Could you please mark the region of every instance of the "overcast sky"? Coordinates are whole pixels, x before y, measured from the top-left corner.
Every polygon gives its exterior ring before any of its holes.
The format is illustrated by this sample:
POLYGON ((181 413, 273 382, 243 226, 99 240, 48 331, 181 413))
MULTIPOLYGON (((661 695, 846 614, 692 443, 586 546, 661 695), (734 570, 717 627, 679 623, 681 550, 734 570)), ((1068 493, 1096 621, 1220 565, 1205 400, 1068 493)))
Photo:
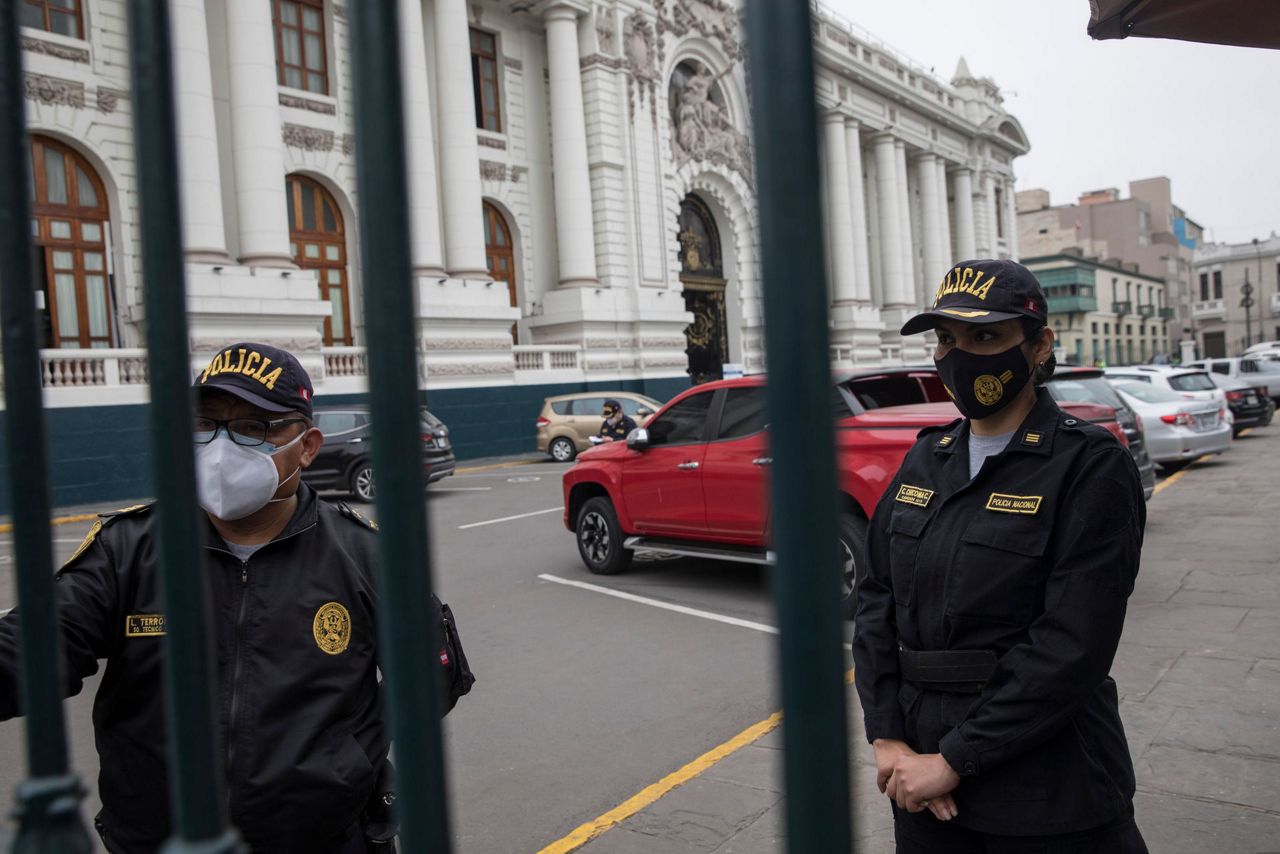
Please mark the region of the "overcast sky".
POLYGON ((1280 52, 1144 38, 1094 42, 1086 33, 1090 4, 1082 0, 823 0, 825 5, 949 82, 962 55, 976 77, 992 77, 1003 92, 1006 109, 1020 120, 1031 142, 1031 153, 1014 161, 1017 189, 1046 188, 1054 205, 1074 201, 1082 191, 1116 186, 1127 197, 1129 180, 1165 175, 1171 179, 1174 200, 1217 241, 1244 242, 1280 231, 1280 52))

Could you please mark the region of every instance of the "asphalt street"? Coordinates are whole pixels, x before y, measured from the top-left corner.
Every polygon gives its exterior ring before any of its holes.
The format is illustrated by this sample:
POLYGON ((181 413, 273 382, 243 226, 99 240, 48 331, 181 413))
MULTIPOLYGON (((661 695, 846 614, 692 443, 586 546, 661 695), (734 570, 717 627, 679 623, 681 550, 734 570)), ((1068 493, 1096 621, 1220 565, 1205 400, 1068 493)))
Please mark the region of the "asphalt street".
MULTIPOLYGON (((445 721, 453 820, 458 854, 535 852, 778 708, 773 676, 773 636, 763 632, 542 579, 540 575, 595 584, 766 626, 773 624, 766 577, 758 567, 688 559, 636 560, 627 574, 607 579, 588 574, 578 557, 573 537, 561 524, 560 475, 568 466, 547 462, 456 475, 430 487, 428 505, 436 590, 454 609, 477 684, 445 721)), ((98 768, 90 721, 94 679, 67 705, 75 767, 92 789, 98 768)), ((21 722, 0 722, 0 804, 11 803, 13 787, 24 777, 21 722)), ((14 606, 11 534, 0 537, 0 612, 14 606)), ((70 556, 92 523, 87 521, 54 527, 56 564, 70 556)), ((97 810, 96 794, 86 800, 86 815, 97 810)), ((377 517, 372 505, 361 510, 377 517)))
MULTIPOLYGON (((445 722, 453 827, 458 854, 534 854, 716 748, 735 743, 720 762, 699 769, 637 808, 601 823, 606 832, 581 849, 592 854, 780 851, 783 802, 777 768, 781 731, 750 729, 777 711, 772 611, 766 573, 758 567, 689 559, 637 559, 627 573, 606 578, 587 573, 561 520, 560 476, 568 466, 541 462, 458 474, 430 488, 428 504, 436 588, 454 610, 478 683, 445 722)), ((1231 452, 1164 480, 1151 503, 1143 565, 1114 672, 1122 687, 1123 712, 1139 777, 1138 815, 1154 852, 1271 851, 1277 828, 1274 652, 1267 647, 1277 615, 1274 546, 1265 496, 1280 475, 1280 427, 1272 426, 1238 442, 1231 452)), ((874 790, 852 690, 850 725, 861 851, 890 850, 888 812, 874 790)), ((76 770, 91 784, 97 772, 90 717, 93 682, 67 705, 76 770)), ((23 775, 22 726, 0 723, 0 807, 23 775)), ((9 535, 0 535, 0 612, 12 606, 12 548, 9 535)), ((56 526, 56 558, 69 557, 91 522, 56 526)), ((91 786, 85 815, 98 808, 91 786)))

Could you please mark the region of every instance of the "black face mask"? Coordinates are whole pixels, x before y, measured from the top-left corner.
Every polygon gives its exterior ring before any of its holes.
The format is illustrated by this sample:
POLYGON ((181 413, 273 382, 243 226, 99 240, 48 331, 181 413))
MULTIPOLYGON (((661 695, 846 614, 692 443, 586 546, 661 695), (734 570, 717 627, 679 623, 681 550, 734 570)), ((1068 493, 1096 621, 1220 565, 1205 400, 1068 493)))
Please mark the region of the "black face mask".
POLYGON ((969 419, 981 419, 999 412, 1013 400, 1031 378, 1030 369, 1020 343, 1000 353, 991 355, 977 355, 954 347, 943 359, 934 361, 941 380, 960 412, 969 419))

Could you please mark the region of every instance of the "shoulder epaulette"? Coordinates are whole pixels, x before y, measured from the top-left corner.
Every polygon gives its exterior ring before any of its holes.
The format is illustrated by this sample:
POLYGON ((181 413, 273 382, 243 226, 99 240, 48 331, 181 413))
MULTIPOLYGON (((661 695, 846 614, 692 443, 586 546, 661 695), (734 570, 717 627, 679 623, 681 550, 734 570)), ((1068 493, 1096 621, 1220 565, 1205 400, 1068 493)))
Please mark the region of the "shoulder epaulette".
POLYGON ((949 432, 960 424, 963 420, 961 417, 948 423, 939 425, 932 425, 925 427, 918 432, 917 437, 918 439, 941 432, 949 432))
POLYGON ((379 530, 378 524, 374 521, 365 517, 345 502, 338 502, 334 505, 338 512, 343 516, 358 524, 375 532, 379 530))
POLYGON ((103 526, 109 524, 116 519, 128 516, 142 515, 151 511, 154 506, 154 502, 148 503, 138 504, 114 510, 102 512, 97 514, 102 521, 103 526))
POLYGON ((103 529, 122 517, 144 515, 152 509, 154 503, 145 503, 100 513, 98 517, 74 552, 62 565, 60 569, 64 569, 90 548, 95 539, 103 529))

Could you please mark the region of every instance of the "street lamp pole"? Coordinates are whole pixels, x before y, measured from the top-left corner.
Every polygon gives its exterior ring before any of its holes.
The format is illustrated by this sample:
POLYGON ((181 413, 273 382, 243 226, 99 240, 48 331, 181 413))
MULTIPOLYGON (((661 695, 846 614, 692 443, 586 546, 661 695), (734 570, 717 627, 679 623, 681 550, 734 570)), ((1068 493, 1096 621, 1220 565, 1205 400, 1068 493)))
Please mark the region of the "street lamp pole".
MULTIPOLYGON (((1263 282, 1261 248, 1259 239, 1255 237, 1251 240, 1255 248, 1255 252, 1258 268, 1258 280, 1257 284, 1259 311, 1259 337, 1260 341, 1264 339, 1262 318, 1263 316, 1263 282)), ((1277 293, 1280 294, 1280 281, 1277 282, 1277 293)))
POLYGON ((1244 271, 1245 280, 1241 288, 1241 292, 1243 296, 1240 305, 1245 308, 1246 332, 1245 350, 1252 345, 1251 312, 1251 307, 1254 301, 1252 296, 1253 288, 1249 280, 1247 266, 1244 271))

